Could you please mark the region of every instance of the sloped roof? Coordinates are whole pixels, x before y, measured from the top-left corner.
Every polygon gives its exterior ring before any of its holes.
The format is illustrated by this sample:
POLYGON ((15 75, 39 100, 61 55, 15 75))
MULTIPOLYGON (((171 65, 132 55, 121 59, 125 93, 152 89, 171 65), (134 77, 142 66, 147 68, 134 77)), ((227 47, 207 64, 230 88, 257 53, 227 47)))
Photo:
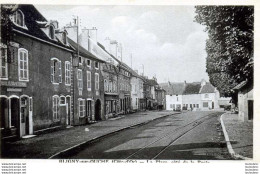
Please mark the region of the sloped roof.
POLYGON ((12 11, 14 11, 18 9, 20 9, 23 13, 25 17, 26 18, 24 18, 27 29, 17 26, 11 22, 11 24, 12 28, 19 31, 36 37, 41 39, 58 45, 69 49, 72 51, 73 51, 71 47, 62 43, 57 40, 53 40, 48 37, 41 29, 42 25, 38 23, 40 22, 38 21, 45 22, 49 22, 43 16, 33 5, 25 4, 24 5, 20 5, 16 6, 15 10, 12 11))
POLYGON ((200 92, 201 93, 214 93, 215 91, 215 87, 209 83, 206 83, 206 85, 202 86, 202 88, 200 92))
POLYGON ((185 91, 185 86, 183 82, 179 83, 175 83, 169 82, 167 83, 161 83, 160 86, 165 90, 167 95, 179 95, 183 94, 184 89, 185 91))
POLYGON ((201 83, 199 82, 195 82, 191 83, 186 83, 185 89, 183 93, 184 95, 191 94, 199 94, 201 86, 201 83))
POLYGON ((147 82, 150 86, 154 86, 159 84, 153 79, 147 79, 147 82))
POLYGON ((247 84, 247 80, 243 81, 233 88, 234 90, 238 90, 242 88, 247 84))
MULTIPOLYGON (((80 55, 81 55, 87 58, 90 58, 98 60, 104 62, 104 60, 102 60, 91 53, 80 45, 79 46, 79 51, 80 55)), ((76 43, 71 39, 68 37, 68 41, 76 50, 77 48, 77 43, 76 43)))

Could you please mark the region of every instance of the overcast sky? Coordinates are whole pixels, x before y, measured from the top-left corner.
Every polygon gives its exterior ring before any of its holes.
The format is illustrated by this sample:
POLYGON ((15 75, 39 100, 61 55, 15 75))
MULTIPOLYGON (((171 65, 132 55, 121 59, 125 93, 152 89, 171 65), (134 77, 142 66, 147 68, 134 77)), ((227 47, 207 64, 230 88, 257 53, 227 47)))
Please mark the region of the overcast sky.
POLYGON ((132 68, 141 72, 143 71, 142 64, 144 65, 144 74, 150 78, 156 75, 158 82, 167 82, 168 80, 174 82, 182 82, 185 80, 189 82, 199 81, 203 78, 208 81, 208 76, 206 72, 206 60, 205 41, 207 38, 207 34, 204 30, 204 26, 194 22, 195 10, 193 6, 60 6, 54 5, 48 6, 37 5, 36 8, 49 20, 58 20, 60 28, 72 21, 73 15, 79 16, 81 23, 81 27, 91 28, 95 26, 98 30, 98 42, 103 44, 106 37, 116 40, 123 44, 123 62, 131 66, 130 54, 132 53, 132 68))

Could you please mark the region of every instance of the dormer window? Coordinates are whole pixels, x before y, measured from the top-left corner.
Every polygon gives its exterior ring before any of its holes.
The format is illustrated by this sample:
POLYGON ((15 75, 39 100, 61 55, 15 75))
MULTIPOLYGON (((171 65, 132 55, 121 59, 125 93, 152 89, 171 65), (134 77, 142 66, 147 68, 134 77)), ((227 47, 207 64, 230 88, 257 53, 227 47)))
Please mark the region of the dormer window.
POLYGON ((53 25, 50 25, 49 33, 49 37, 52 39, 54 39, 55 35, 55 30, 53 25))
POLYGON ((12 14, 11 18, 15 25, 22 27, 27 29, 25 25, 24 19, 24 15, 22 11, 20 10, 16 10, 18 11, 15 11, 13 15, 12 14))

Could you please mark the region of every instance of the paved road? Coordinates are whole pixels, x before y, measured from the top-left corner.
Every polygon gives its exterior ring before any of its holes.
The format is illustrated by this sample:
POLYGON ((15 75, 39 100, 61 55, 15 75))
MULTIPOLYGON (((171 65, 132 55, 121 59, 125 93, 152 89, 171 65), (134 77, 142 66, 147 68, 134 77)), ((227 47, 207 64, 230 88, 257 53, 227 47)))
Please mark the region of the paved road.
POLYGON ((110 136, 88 145, 68 158, 81 159, 194 159, 209 160, 230 159, 225 144, 223 135, 221 133, 221 127, 218 118, 223 113, 217 112, 187 112, 178 115, 174 115, 156 120, 145 125, 135 127, 110 136))

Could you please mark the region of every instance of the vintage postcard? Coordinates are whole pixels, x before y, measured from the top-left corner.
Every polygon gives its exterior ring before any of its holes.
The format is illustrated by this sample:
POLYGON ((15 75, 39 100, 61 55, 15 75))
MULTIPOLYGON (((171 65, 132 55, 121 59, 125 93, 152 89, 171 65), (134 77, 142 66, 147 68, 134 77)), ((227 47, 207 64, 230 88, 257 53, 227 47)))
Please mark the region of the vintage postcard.
POLYGON ((258 61, 259 28, 258 16, 259 6, 257 2, 206 3, 173 2, 151 3, 126 1, 122 3, 112 2, 66 2, 57 4, 46 4, 30 2, 1 2, 1 21, 0 96, 1 140, 1 174, 64 173, 92 171, 95 165, 97 173, 112 170, 116 167, 125 169, 138 172, 138 167, 143 167, 150 172, 165 172, 184 173, 197 172, 204 173, 213 172, 259 174, 259 147, 258 132, 259 115, 258 61))

